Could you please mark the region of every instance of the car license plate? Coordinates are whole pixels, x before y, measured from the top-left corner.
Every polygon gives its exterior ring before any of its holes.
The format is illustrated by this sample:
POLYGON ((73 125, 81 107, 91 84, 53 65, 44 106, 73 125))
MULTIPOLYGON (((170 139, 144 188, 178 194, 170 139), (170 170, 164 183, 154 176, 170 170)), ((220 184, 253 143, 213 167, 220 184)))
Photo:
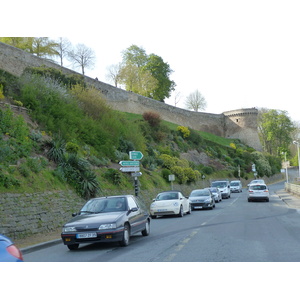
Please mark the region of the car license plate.
POLYGON ((201 206, 196 206, 193 208, 197 208, 201 209, 203 207, 201 206))
POLYGON ((93 238, 97 237, 97 233, 93 232, 94 233, 87 233, 77 234, 76 237, 80 239, 87 238, 93 238))
POLYGON ((167 209, 159 209, 156 211, 161 212, 167 211, 167 209))

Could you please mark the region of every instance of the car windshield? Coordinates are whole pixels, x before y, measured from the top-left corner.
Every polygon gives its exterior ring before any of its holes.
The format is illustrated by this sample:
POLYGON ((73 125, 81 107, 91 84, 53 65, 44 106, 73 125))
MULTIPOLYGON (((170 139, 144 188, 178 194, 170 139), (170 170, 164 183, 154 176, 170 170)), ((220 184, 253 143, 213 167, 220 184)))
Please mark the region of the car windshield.
POLYGON ((83 207, 80 212, 80 214, 102 213, 109 212, 122 211, 126 211, 127 209, 127 204, 126 197, 114 197, 108 198, 110 197, 106 198, 97 198, 89 200, 83 207))
POLYGON ((226 182, 213 182, 212 184, 212 188, 213 187, 221 188, 226 187, 226 182))
POLYGON ((205 196, 209 196, 210 194, 208 190, 194 190, 196 191, 192 191, 190 195, 190 197, 205 196))
POLYGON ((251 185, 250 188, 252 190, 265 190, 268 188, 264 185, 251 185))
POLYGON ((229 185, 234 186, 238 186, 239 184, 239 182, 231 182, 231 184, 229 185))
POLYGON ((157 201, 166 200, 171 200, 178 199, 179 197, 178 193, 176 192, 169 192, 167 193, 162 193, 157 195, 156 199, 157 201))

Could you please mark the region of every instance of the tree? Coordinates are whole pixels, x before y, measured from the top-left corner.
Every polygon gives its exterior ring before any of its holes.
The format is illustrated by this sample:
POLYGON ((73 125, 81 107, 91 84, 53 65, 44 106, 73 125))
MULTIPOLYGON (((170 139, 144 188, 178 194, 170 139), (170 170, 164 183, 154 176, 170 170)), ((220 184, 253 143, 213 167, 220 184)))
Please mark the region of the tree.
POLYGON ((271 109, 273 110, 268 110, 261 114, 260 115, 258 121, 259 132, 262 142, 265 149, 270 155, 280 156, 282 151, 288 151, 289 148, 292 141, 292 132, 296 129, 291 120, 288 116, 286 111, 271 109))
POLYGON ((156 87, 151 93, 151 97, 156 100, 162 101, 166 98, 169 98, 172 91, 174 91, 176 85, 174 81, 170 80, 169 77, 173 71, 171 69, 169 65, 170 64, 165 63, 161 57, 154 54, 150 54, 148 58, 147 62, 144 68, 149 71, 150 71, 151 75, 156 79, 158 83, 156 87))
POLYGON ((60 65, 63 66, 63 58, 66 56, 68 56, 68 52, 69 52, 71 47, 71 43, 67 38, 63 38, 61 36, 57 42, 56 50, 58 55, 60 59, 60 65))
POLYGON ((74 66, 80 67, 82 71, 83 76, 84 74, 85 68, 93 68, 95 64, 95 56, 94 51, 90 48, 87 47, 83 44, 77 44, 75 48, 72 50, 68 52, 68 56, 71 62, 73 62, 74 66))
POLYGON ((123 52, 123 56, 122 67, 120 71, 121 76, 121 80, 127 90, 131 90, 144 96, 152 98, 156 100, 162 101, 166 98, 170 97, 170 93, 174 90, 175 83, 169 79, 169 77, 172 71, 167 63, 164 62, 162 58, 154 54, 148 56, 145 50, 135 45, 132 45, 123 52))
POLYGON ((107 72, 106 77, 108 80, 113 82, 115 87, 117 87, 119 82, 121 81, 120 73, 122 68, 122 67, 121 63, 117 64, 111 65, 107 68, 108 74, 107 72))
POLYGON ((126 89, 133 92, 144 96, 148 96, 149 98, 149 95, 153 89, 157 86, 157 82, 156 79, 151 76, 150 72, 137 67, 137 66, 132 64, 128 64, 120 69, 120 82, 125 85, 126 89))
POLYGON ((187 109, 192 109, 197 112, 200 110, 205 110, 206 106, 206 102, 204 96, 197 90, 195 91, 189 95, 188 96, 185 103, 187 109))
POLYGON ((0 39, 1 42, 8 44, 23 50, 32 54, 34 54, 38 56, 39 57, 52 57, 58 55, 58 53, 56 49, 57 45, 56 41, 51 40, 47 37, 6 37, 0 39))

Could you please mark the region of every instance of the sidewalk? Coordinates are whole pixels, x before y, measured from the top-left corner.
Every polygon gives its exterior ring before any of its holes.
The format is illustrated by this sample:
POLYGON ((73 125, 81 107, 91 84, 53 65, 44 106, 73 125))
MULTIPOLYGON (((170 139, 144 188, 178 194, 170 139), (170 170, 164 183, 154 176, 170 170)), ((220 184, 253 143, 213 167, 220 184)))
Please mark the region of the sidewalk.
POLYGON ((286 203, 286 205, 290 207, 291 208, 296 209, 300 209, 300 196, 290 193, 289 193, 283 189, 276 192, 275 194, 277 194, 282 201, 286 203))

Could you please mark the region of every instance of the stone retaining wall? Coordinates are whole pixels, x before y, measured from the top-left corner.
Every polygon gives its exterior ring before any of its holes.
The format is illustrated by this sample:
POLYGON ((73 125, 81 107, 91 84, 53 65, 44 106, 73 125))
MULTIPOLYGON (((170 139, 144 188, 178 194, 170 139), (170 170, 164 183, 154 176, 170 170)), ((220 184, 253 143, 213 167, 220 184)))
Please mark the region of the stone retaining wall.
POLYGON ((300 196, 300 185, 297 184, 285 183, 285 189, 286 191, 294 194, 298 196, 300 196))
POLYGON ((29 194, 16 194, 12 193, 0 194, 0 233, 8 236, 13 239, 25 237, 37 233, 45 233, 60 227, 71 218, 71 214, 79 210, 85 202, 72 191, 51 191, 45 192, 29 194))

